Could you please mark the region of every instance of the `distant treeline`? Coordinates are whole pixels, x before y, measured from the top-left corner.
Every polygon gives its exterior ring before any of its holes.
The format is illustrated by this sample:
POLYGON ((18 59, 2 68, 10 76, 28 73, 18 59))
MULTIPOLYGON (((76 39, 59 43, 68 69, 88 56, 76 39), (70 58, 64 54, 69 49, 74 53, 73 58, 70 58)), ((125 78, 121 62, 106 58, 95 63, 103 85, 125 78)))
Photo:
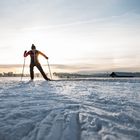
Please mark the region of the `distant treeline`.
MULTIPOLYGON (((4 73, 0 73, 0 77, 20 77, 23 75, 19 73, 7 72, 8 73, 3 72, 4 73)), ((23 76, 26 77, 31 76, 28 74, 24 74, 23 76)))
POLYGON ((88 78, 97 77, 101 77, 108 78, 106 77, 110 78, 109 77, 140 77, 140 73, 138 72, 134 73, 128 72, 112 72, 111 73, 107 72, 106 73, 104 72, 100 73, 98 73, 86 74, 72 73, 53 73, 53 75, 58 77, 61 78, 88 78), (112 76, 112 73, 115 75, 112 76))
MULTIPOLYGON (((110 77, 140 77, 140 72, 134 72, 136 73, 132 72, 110 72, 112 73, 107 72, 87 74, 73 73, 59 73, 61 72, 57 73, 55 72, 54 71, 53 76, 60 78, 85 78, 100 77, 105 77, 103 78, 107 77, 105 78, 110 77)), ((0 77, 21 77, 22 75, 23 74, 18 73, 8 72, 7 73, 3 72, 5 73, 0 73, 0 77)), ((35 77, 40 77, 43 76, 39 73, 35 73, 35 77)), ((25 74, 22 76, 27 77, 31 76, 28 74, 25 74)))
POLYGON ((98 77, 109 77, 110 74, 108 73, 102 73, 90 74, 86 74, 72 73, 53 73, 53 75, 58 77, 61 78, 85 78, 98 77))

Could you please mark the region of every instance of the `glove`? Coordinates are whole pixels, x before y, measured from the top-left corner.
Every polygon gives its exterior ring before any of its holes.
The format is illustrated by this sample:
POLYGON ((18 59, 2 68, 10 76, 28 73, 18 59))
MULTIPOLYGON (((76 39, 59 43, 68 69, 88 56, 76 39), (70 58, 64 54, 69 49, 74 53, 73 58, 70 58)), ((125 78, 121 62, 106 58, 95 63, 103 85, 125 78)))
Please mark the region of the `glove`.
POLYGON ((26 57, 28 55, 26 54, 27 52, 25 49, 24 54, 23 56, 26 57))

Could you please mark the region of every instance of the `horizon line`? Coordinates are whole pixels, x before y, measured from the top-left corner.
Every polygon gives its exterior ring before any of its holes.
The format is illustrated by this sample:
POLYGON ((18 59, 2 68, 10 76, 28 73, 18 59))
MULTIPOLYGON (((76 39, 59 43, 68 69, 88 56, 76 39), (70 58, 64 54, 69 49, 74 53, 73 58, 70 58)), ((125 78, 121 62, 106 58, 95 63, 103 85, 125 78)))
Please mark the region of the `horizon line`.
MULTIPOLYGON (((71 73, 69 72, 75 73, 73 72, 80 73, 87 73, 104 72, 140 72, 140 68, 136 67, 112 67, 114 66, 110 67, 98 67, 97 65, 93 64, 86 64, 82 63, 84 64, 50 64, 50 66, 53 72, 57 72, 59 71, 66 72, 71 73)), ((13 72, 18 71, 15 69, 19 69, 18 70, 23 68, 23 64, 0 64, 0 72, 4 72, 6 71, 7 73, 9 68, 9 72, 13 72)), ((49 66, 46 64, 42 64, 42 68, 43 67, 49 66)), ((26 64, 25 66, 26 68, 29 67, 30 64, 26 64)))

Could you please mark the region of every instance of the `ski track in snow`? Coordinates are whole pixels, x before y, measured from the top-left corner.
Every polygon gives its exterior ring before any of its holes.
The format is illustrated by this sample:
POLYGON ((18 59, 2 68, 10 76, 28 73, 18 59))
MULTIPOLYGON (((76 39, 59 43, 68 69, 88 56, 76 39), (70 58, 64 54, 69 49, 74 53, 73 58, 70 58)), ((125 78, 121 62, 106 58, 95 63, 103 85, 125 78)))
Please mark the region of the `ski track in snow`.
POLYGON ((51 81, 47 82, 43 80, 37 80, 33 82, 24 81, 20 82, 17 78, 13 79, 7 78, 1 78, 0 81, 0 140, 140 140, 140 79, 101 79, 85 80, 55 81, 51 81))

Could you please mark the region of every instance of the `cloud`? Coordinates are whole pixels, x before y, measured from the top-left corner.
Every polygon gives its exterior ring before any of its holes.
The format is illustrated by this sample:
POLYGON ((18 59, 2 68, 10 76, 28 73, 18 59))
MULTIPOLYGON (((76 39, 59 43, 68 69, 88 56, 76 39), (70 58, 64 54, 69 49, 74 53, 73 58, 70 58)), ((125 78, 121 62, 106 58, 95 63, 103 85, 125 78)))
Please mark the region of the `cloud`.
POLYGON ((82 21, 77 21, 69 23, 63 24, 53 25, 43 26, 39 26, 26 28, 20 29, 23 31, 28 31, 43 30, 51 29, 60 28, 65 28, 73 26, 77 26, 82 24, 86 24, 98 22, 100 21, 100 22, 105 20, 102 18, 100 19, 94 19, 82 21))
POLYGON ((15 68, 19 68, 23 66, 20 64, 0 64, 0 68, 4 68, 8 69, 15 68))

